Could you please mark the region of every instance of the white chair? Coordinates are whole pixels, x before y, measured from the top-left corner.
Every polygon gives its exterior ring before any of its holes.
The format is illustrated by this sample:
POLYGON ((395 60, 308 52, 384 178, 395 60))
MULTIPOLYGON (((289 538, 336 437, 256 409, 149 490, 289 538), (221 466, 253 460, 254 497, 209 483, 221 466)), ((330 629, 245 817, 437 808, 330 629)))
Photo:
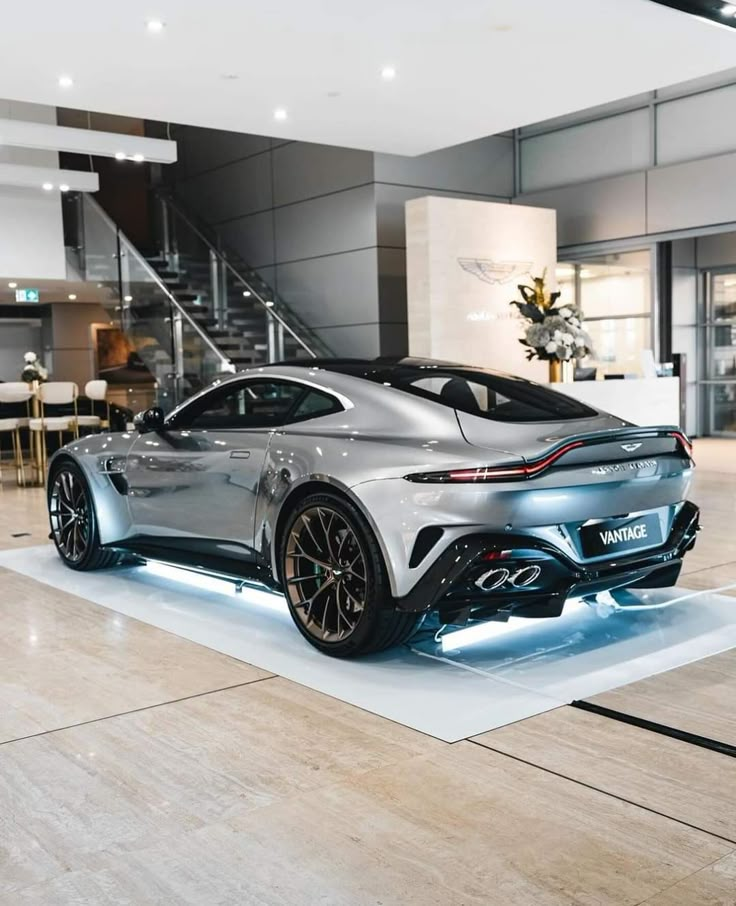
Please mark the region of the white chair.
POLYGON ((49 382, 40 384, 37 395, 40 405, 40 417, 31 418, 29 422, 29 428, 32 434, 39 432, 42 440, 41 447, 41 461, 40 466, 42 474, 45 478, 47 459, 47 447, 46 440, 48 432, 57 432, 59 436, 59 443, 63 446, 63 432, 72 433, 74 437, 78 437, 77 407, 78 387, 76 383, 70 382, 49 382), (73 414, 55 415, 47 415, 46 406, 73 405, 73 414))
POLYGON ((109 429, 110 423, 110 407, 107 398, 107 393, 108 383, 104 380, 91 380, 85 384, 84 394, 93 404, 92 410, 94 413, 94 402, 104 402, 106 407, 106 418, 102 419, 99 415, 92 414, 86 415, 77 415, 77 423, 80 428, 90 428, 94 430, 98 430, 103 427, 109 429))
MULTIPOLYGON (((25 486, 25 472, 20 433, 20 429, 28 427, 30 419, 30 400, 33 396, 33 392, 24 382, 7 382, 0 385, 0 440, 5 432, 10 434, 14 465, 16 470, 16 480, 19 485, 25 486), (26 415, 22 416, 2 417, 2 404, 19 404, 26 403, 26 415)), ((2 449, 0 445, 0 483, 2 480, 2 449)))

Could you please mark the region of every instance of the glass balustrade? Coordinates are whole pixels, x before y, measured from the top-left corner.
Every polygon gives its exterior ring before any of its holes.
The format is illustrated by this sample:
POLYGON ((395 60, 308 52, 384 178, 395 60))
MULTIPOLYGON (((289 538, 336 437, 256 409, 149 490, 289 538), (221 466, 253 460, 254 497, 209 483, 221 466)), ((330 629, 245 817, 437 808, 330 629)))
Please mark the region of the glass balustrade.
POLYGON ((73 262, 84 279, 96 283, 103 292, 101 298, 110 318, 110 325, 120 336, 107 338, 108 359, 100 365, 100 377, 107 379, 111 387, 111 397, 135 410, 156 403, 167 411, 224 373, 236 370, 226 352, 220 350, 197 319, 193 306, 178 300, 163 278, 89 195, 80 195, 73 201, 76 238, 73 248, 73 262))
POLYGON ((238 366, 288 359, 332 355, 330 348, 298 318, 295 312, 279 298, 259 274, 223 243, 217 232, 197 219, 164 193, 157 196, 156 230, 159 258, 173 280, 177 280, 178 292, 188 293, 193 305, 199 303, 220 346, 226 348, 238 366))

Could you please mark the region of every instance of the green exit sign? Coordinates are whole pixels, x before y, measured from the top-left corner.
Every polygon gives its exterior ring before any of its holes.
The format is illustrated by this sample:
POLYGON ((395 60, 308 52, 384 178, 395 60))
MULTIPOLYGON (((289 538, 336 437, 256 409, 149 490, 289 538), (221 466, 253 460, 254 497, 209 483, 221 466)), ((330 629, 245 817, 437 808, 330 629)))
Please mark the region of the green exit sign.
POLYGON ((25 288, 21 289, 16 289, 16 302, 24 302, 35 303, 39 302, 40 294, 39 290, 34 288, 25 288))

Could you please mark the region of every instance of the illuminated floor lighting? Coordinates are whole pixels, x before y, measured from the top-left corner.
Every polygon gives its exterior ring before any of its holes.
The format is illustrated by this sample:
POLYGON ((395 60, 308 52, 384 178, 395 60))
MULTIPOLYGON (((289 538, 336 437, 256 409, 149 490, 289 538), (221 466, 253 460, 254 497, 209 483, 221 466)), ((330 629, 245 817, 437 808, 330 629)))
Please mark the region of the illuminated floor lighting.
MULTIPOLYGON (((547 622, 559 620, 561 617, 552 617, 545 619, 534 619, 512 616, 506 621, 489 621, 452 632, 441 636, 441 644, 442 652, 454 651, 478 643, 510 635, 523 629, 528 629, 542 625, 547 622)), ((563 616, 567 616, 573 613, 591 609, 589 605, 581 599, 571 599, 564 605, 563 616)))
POLYGON ((286 603, 284 598, 281 594, 249 585, 238 586, 236 580, 232 580, 197 572, 165 563, 150 561, 141 567, 147 574, 195 588, 232 598, 242 596, 246 599, 248 604, 252 603, 281 612, 286 611, 286 603))

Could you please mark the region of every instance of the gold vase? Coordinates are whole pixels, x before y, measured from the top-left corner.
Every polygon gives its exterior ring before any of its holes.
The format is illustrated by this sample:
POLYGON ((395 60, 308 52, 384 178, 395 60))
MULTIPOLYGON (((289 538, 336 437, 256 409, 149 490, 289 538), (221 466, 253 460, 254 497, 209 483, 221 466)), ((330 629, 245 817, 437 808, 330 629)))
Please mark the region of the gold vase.
POLYGON ((549 383, 557 383, 562 382, 562 363, 560 360, 554 359, 548 361, 549 371, 549 383))

